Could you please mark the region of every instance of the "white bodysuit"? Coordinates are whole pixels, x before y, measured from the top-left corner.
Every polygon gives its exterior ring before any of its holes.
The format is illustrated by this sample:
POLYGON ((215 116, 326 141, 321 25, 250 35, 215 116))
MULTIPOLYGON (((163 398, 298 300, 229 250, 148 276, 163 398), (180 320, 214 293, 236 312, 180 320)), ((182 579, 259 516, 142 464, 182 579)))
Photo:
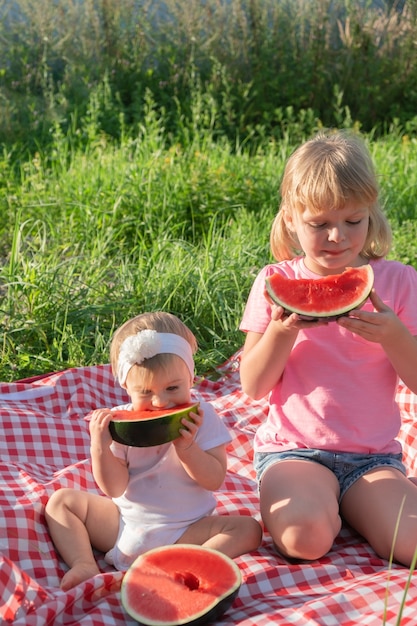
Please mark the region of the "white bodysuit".
MULTIPOLYGON (((113 442, 110 447, 114 455, 124 460, 129 468, 129 483, 123 495, 113 500, 120 510, 120 522, 118 538, 116 544, 106 555, 106 560, 120 570, 125 572, 137 556, 152 548, 175 543, 191 524, 213 512, 216 504, 214 494, 199 486, 185 471, 178 458, 172 442, 154 447, 132 447, 113 442)), ((204 411, 203 423, 196 434, 196 442, 204 451, 231 441, 231 436, 210 403, 200 402, 200 406, 204 411)), ((132 409, 131 404, 117 408, 132 409)))

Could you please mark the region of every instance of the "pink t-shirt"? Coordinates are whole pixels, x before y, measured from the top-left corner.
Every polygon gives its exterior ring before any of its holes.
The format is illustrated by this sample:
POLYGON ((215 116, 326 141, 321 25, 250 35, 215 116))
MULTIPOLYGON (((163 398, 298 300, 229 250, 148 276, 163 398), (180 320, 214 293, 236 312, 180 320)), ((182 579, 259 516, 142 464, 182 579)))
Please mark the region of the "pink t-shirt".
MULTIPOLYGON (((395 453, 401 451, 400 443, 395 440, 400 428, 400 414, 395 399, 398 377, 380 345, 366 340, 342 328, 333 321, 327 325, 299 331, 296 341, 279 382, 269 395, 270 408, 268 418, 258 429, 255 438, 255 452, 281 451, 298 448, 311 448, 358 453, 395 453)), ((378 260, 371 263, 375 276, 374 286, 378 295, 398 316, 413 335, 417 335, 417 271, 396 261, 378 260)), ((268 265, 261 270, 254 282, 246 306, 240 328, 244 332, 264 333, 270 321, 271 308, 264 296, 265 278, 278 271, 290 278, 319 278, 307 269, 301 257, 292 260, 268 265)), ((369 299, 363 306, 363 310, 375 310, 369 299)))

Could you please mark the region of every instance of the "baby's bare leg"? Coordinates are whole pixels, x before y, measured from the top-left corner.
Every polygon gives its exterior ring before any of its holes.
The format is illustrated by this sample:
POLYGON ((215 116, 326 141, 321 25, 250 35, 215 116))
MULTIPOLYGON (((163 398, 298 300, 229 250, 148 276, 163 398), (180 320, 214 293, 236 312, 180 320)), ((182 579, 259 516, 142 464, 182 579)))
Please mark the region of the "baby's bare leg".
POLYGON ((111 499, 87 492, 64 488, 57 491, 52 495, 46 506, 45 515, 51 536, 57 550, 70 569, 64 576, 61 582, 61 588, 66 591, 100 572, 93 554, 92 546, 97 549, 106 552, 114 546, 118 534, 119 518, 119 511, 111 499))
POLYGON ((229 515, 225 516, 212 515, 201 519, 190 526, 176 543, 187 543, 205 546, 219 551, 232 558, 234 558, 250 551, 255 550, 259 547, 262 537, 262 529, 259 523, 255 519, 248 516, 229 515))

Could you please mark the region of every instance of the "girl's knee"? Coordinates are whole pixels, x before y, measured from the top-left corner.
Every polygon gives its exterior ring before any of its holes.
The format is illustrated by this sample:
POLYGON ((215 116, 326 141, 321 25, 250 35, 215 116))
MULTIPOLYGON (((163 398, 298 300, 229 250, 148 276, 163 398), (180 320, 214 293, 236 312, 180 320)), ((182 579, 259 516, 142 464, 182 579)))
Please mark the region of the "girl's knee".
POLYGON ((417 533, 408 533, 406 537, 399 536, 395 537, 395 533, 391 534, 387 532, 387 536, 370 536, 369 543, 378 556, 388 561, 392 559, 395 562, 409 568, 415 560, 417 552, 417 533))
POLYGON ((329 519, 327 515, 323 515, 320 511, 316 511, 299 519, 291 519, 281 520, 281 523, 275 527, 270 528, 269 531, 278 550, 287 557, 305 560, 315 560, 322 557, 329 552, 341 527, 341 520, 338 513, 334 519, 329 519))
POLYGON ((295 558, 299 558, 305 560, 315 560, 322 557, 329 552, 333 544, 335 537, 333 530, 329 526, 321 525, 307 525, 303 528, 290 528, 285 531, 282 537, 283 544, 286 548, 287 554, 295 558))

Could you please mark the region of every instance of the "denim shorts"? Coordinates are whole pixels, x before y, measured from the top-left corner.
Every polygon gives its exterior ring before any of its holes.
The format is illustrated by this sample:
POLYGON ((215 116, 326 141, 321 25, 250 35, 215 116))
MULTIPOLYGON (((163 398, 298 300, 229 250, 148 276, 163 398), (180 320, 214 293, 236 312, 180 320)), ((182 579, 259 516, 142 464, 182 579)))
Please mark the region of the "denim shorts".
POLYGON ((259 484, 263 475, 267 468, 278 462, 286 460, 303 460, 316 462, 325 466, 334 473, 339 482, 340 489, 339 504, 347 490, 360 478, 370 471, 376 468, 386 466, 394 467, 406 476, 406 470, 402 460, 402 454, 359 454, 329 451, 317 449, 295 449, 281 452, 255 453, 254 464, 259 484))

